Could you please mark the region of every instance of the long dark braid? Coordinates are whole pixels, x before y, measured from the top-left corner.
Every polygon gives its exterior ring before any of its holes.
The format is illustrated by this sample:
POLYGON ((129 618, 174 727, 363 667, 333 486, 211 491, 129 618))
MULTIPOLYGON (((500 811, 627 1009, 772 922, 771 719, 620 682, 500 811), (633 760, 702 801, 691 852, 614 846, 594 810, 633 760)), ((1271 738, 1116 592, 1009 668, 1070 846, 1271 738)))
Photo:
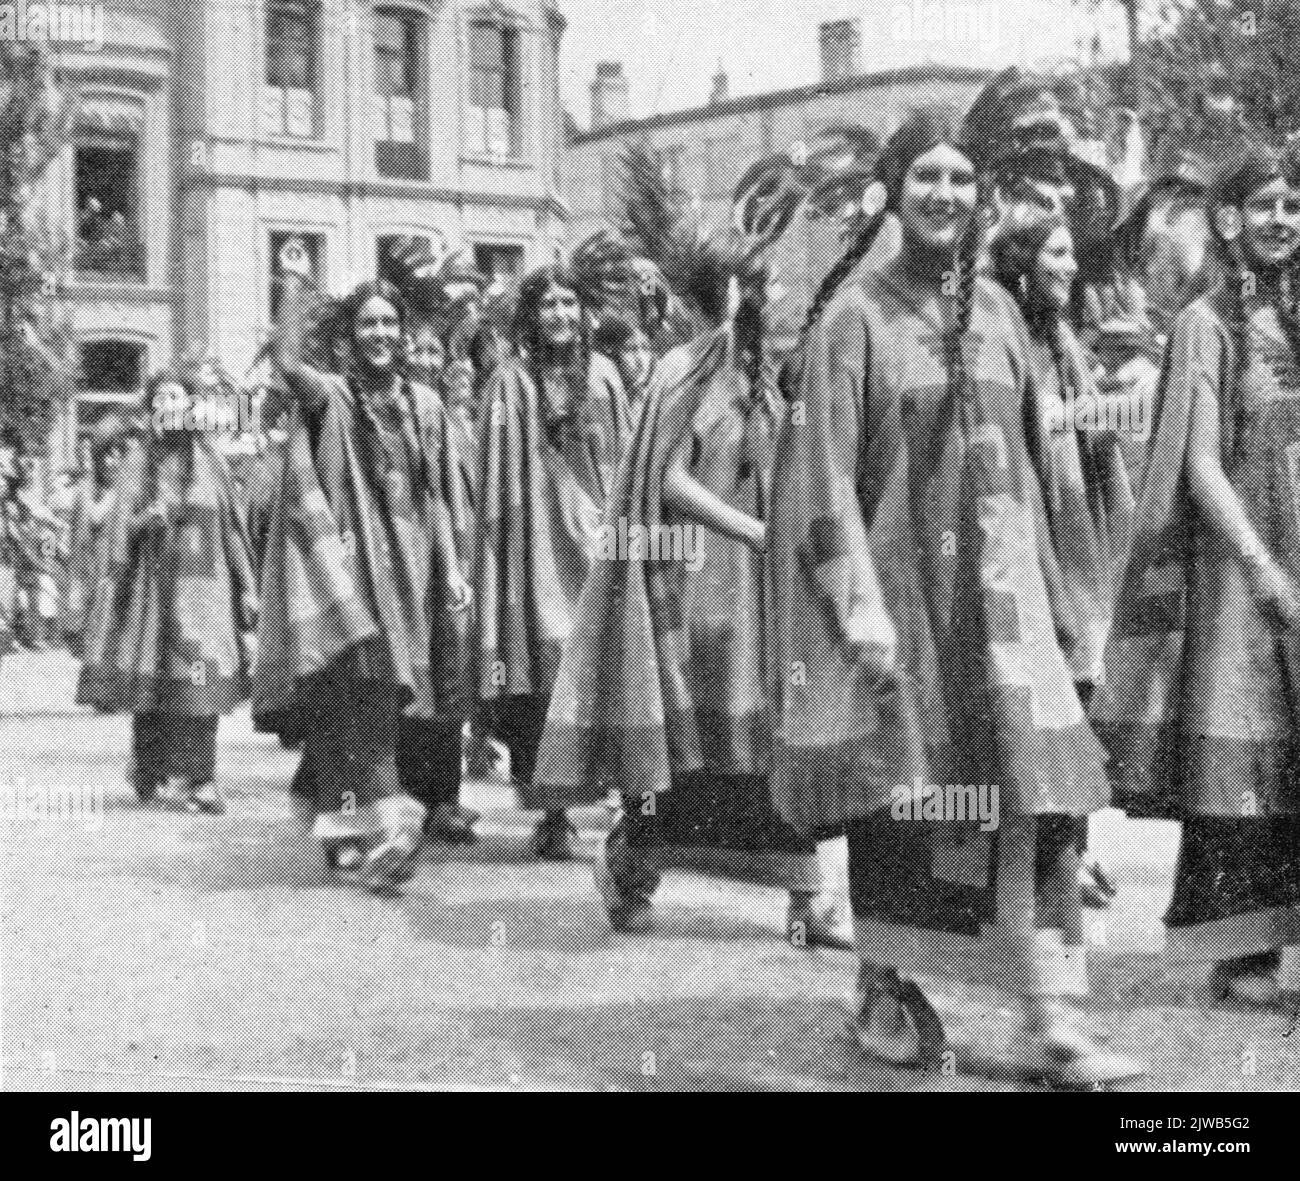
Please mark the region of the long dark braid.
POLYGON ((955 258, 956 282, 952 317, 944 334, 944 348, 949 393, 961 406, 969 388, 969 381, 962 344, 971 320, 975 296, 976 272, 982 225, 982 204, 978 202, 957 248, 955 258))
POLYGON ((821 283, 809 307, 798 341, 797 352, 802 355, 812 331, 820 320, 821 316, 838 289, 871 250, 885 221, 886 210, 882 209, 867 221, 854 239, 847 251, 830 270, 821 283))

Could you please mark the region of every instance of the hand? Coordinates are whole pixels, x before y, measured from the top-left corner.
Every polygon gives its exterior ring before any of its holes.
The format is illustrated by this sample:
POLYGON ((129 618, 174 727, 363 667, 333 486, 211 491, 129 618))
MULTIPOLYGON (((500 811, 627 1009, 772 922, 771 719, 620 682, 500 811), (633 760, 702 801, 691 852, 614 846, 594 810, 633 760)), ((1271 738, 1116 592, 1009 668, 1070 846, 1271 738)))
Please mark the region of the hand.
POLYGON ((258 652, 258 644, 256 632, 246 632, 243 637, 244 647, 249 665, 255 663, 258 652))
POLYGON ((768 552, 768 533, 766 523, 760 523, 754 531, 748 540, 751 547, 757 554, 764 554, 768 552))
POLYGON ((884 680, 892 675, 897 655, 897 632, 891 620, 881 611, 857 611, 846 620, 844 628, 845 638, 853 651, 855 661, 875 673, 877 679, 884 680))
POLYGON ((457 572, 452 572, 447 581, 447 595, 449 607, 453 612, 461 612, 466 611, 471 607, 473 600, 473 592, 468 582, 457 572))
POLYGON ((1289 628, 1300 627, 1300 590, 1286 572, 1271 559, 1267 558, 1261 562, 1251 565, 1249 579, 1251 590, 1259 607, 1274 624, 1289 628))

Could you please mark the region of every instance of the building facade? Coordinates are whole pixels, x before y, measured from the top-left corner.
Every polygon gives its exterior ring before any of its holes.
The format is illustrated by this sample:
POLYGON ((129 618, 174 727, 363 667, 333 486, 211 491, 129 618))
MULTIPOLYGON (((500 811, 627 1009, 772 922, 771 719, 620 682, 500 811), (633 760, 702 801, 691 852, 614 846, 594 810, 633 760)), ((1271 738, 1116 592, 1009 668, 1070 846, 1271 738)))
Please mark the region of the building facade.
POLYGON ((273 261, 291 239, 302 243, 327 291, 339 291, 382 272, 384 254, 395 235, 419 235, 434 243, 468 247, 486 272, 517 272, 552 255, 562 241, 558 53, 565 22, 553 0, 107 0, 102 46, 56 45, 55 64, 80 100, 75 134, 47 178, 49 215, 73 245, 65 291, 81 356, 82 392, 54 442, 54 463, 68 462, 81 432, 105 409, 136 394, 145 375, 185 353, 211 350, 237 375, 247 370, 269 330, 274 314, 273 261))
MULTIPOLYGON (((912 108, 929 103, 947 104, 964 112, 989 76, 988 71, 962 66, 931 64, 878 72, 862 72, 863 52, 857 21, 834 21, 819 28, 823 77, 817 84, 732 99, 722 71, 713 80, 711 101, 703 107, 638 119, 628 118, 627 80, 619 63, 601 63, 591 87, 591 128, 571 134, 563 155, 564 194, 569 207, 566 241, 570 248, 600 229, 617 229, 621 221, 622 158, 631 142, 645 143, 661 156, 669 185, 698 212, 703 224, 723 233, 730 222, 733 188, 753 163, 777 151, 795 151, 835 124, 851 123, 869 128, 883 142, 912 108)), ((770 252, 778 284, 786 291, 775 313, 787 327, 798 322, 814 288, 843 249, 838 224, 800 218, 770 252)))

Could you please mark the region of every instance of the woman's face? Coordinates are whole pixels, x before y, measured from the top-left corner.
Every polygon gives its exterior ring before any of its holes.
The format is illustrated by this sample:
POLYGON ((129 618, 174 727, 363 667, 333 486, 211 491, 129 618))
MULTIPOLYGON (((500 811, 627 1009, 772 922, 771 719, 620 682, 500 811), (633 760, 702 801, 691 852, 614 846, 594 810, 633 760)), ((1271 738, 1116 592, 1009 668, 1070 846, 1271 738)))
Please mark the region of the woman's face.
POLYGON ((638 392, 644 389, 649 382, 655 363, 656 357, 646 336, 640 332, 635 332, 618 351, 617 362, 625 385, 629 390, 638 392))
POLYGON ((906 235, 912 240, 931 249, 955 249, 965 232, 976 205, 977 193, 975 170, 969 159, 954 147, 945 144, 936 146, 913 161, 903 180, 899 204, 899 215, 906 235))
POLYGON ((1300 191, 1283 177, 1278 176, 1249 195, 1242 208, 1242 240, 1248 255, 1256 261, 1267 266, 1275 266, 1289 261, 1300 245, 1300 191))
POLYGON ((1050 235, 1041 249, 1035 262, 1033 281, 1036 291, 1054 308, 1061 311, 1068 306, 1078 269, 1071 235, 1067 227, 1058 226, 1050 235))
POLYGON ((357 360, 369 368, 381 371, 391 370, 399 359, 402 340, 402 325, 397 309, 390 301, 377 294, 365 301, 357 311, 353 326, 354 346, 357 360))
POLYGON ((551 284, 543 291, 538 304, 538 320, 541 337, 549 346, 556 348, 567 348, 577 343, 581 318, 581 308, 577 294, 569 288, 551 284))
POLYGON ((411 367, 426 381, 436 380, 442 373, 445 367, 445 350, 441 340, 433 329, 428 327, 421 327, 409 338, 407 346, 407 360, 411 367))

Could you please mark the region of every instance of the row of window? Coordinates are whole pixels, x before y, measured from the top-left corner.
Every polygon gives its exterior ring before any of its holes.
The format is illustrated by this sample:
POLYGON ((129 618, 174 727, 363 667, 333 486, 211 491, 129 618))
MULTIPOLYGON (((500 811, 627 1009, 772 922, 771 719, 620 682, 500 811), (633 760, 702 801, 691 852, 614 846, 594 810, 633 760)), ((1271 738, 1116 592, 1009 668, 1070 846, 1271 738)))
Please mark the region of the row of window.
MULTIPOLYGON (((426 18, 411 11, 381 8, 374 11, 374 76, 373 113, 377 171, 385 177, 423 180, 427 175, 428 50, 426 18)), ((273 133, 296 138, 315 138, 321 134, 321 57, 320 8, 316 0, 273 0, 268 4, 266 77, 263 97, 264 125, 273 133)), ((471 152, 509 158, 523 153, 523 73, 519 30, 490 21, 475 20, 469 24, 469 64, 466 145, 471 152)))
MULTIPOLYGON (((109 404, 137 394, 143 384, 147 359, 145 346, 139 342, 116 339, 105 339, 84 343, 80 350, 81 388, 96 395, 105 395, 109 404)), ((524 246, 511 243, 478 243, 473 248, 475 264, 483 274, 496 277, 515 277, 522 272, 525 259, 524 246)), ((314 273, 323 274, 324 238, 319 234, 274 230, 269 236, 270 258, 275 261, 290 239, 296 239, 304 246, 314 273)), ((376 275, 382 278, 394 278, 394 253, 398 243, 410 239, 397 235, 382 235, 376 241, 376 275)), ((272 318, 275 318, 277 288, 272 284, 270 304, 272 318)), ((83 425, 93 420, 93 413, 90 418, 83 418, 83 425)))

